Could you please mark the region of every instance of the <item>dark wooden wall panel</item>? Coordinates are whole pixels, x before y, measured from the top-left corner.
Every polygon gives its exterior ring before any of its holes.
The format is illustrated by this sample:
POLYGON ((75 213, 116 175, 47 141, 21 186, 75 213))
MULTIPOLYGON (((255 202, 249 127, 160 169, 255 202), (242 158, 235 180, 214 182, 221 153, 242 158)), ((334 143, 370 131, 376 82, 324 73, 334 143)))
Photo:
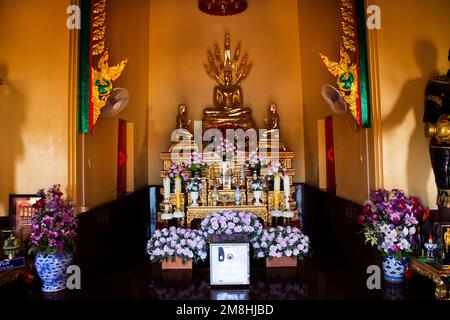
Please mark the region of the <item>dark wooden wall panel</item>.
POLYGON ((84 274, 93 275, 106 270, 109 271, 126 267, 144 259, 150 216, 148 187, 142 190, 131 194, 83 214, 79 218, 79 234, 78 249, 75 255, 76 262, 81 268, 84 274))

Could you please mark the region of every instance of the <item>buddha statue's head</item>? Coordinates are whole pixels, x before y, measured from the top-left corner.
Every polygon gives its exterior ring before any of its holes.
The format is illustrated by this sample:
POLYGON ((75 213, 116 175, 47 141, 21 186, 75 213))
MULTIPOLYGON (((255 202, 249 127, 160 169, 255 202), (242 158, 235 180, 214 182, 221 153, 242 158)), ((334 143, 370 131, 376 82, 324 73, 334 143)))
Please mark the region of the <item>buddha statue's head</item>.
POLYGON ((184 104, 180 104, 178 108, 179 114, 181 115, 185 113, 186 111, 186 106, 184 104))

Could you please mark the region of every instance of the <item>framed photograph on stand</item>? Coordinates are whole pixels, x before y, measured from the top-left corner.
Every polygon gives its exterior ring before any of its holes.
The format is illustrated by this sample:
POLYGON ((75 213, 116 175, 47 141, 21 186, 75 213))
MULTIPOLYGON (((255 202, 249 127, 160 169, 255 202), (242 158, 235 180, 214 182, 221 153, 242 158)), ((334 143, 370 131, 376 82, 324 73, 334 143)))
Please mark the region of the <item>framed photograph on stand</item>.
POLYGON ((29 239, 31 232, 31 220, 35 210, 32 206, 41 198, 36 195, 9 195, 9 214, 11 221, 11 226, 17 230, 21 230, 23 238, 25 241, 29 239))

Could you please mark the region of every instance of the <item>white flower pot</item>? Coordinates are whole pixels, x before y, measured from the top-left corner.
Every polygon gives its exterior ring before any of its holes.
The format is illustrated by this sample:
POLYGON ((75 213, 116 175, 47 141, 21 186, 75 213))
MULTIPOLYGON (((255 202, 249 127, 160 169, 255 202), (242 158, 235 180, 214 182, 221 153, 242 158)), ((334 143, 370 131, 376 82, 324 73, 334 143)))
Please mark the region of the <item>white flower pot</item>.
POLYGON ((199 192, 190 192, 191 199, 192 203, 191 201, 191 206, 196 207, 200 206, 199 205, 197 201, 198 201, 199 197, 199 192))
POLYGON ((262 205, 261 198, 262 200, 262 191, 253 191, 254 203, 254 205, 262 205))

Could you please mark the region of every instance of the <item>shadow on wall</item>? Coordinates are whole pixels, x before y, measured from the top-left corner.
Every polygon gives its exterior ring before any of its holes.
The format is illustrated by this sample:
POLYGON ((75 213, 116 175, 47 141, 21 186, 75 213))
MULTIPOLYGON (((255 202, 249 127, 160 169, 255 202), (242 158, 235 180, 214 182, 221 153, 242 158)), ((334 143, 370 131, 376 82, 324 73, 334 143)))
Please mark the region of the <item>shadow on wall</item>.
POLYGON ((21 137, 21 129, 25 119, 25 111, 24 113, 25 102, 23 94, 16 88, 14 84, 8 81, 8 74, 6 65, 0 61, 0 79, 5 79, 5 84, 0 87, 0 148, 1 152, 0 165, 0 216, 4 215, 8 215, 8 195, 15 191, 15 175, 16 163, 23 159, 23 149, 21 137))
POLYGON ((420 166, 420 162, 418 162, 418 157, 425 156, 429 159, 428 152, 428 139, 425 138, 424 133, 423 115, 424 109, 424 94, 427 83, 438 74, 437 67, 437 63, 438 55, 436 46, 431 42, 427 40, 423 40, 414 44, 414 52, 417 65, 421 71, 421 77, 407 81, 402 89, 398 99, 391 112, 383 120, 383 130, 395 130, 399 123, 403 122, 410 111, 413 110, 414 120, 414 129, 410 137, 408 144, 408 158, 406 166, 407 182, 407 186, 412 186, 426 183, 429 177, 432 172, 431 165, 427 167, 420 166))

